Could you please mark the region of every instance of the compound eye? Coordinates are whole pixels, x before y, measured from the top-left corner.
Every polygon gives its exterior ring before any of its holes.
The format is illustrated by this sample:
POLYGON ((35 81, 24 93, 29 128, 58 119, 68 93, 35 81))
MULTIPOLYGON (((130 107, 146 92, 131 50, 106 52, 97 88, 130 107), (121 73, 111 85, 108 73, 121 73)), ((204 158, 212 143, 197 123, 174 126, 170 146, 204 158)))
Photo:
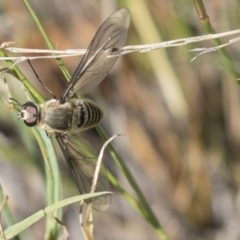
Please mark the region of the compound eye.
POLYGON ((30 127, 36 126, 38 122, 39 116, 38 109, 36 105, 30 102, 29 102, 25 104, 24 110, 25 110, 28 115, 29 113, 29 117, 27 117, 24 121, 25 124, 30 127))

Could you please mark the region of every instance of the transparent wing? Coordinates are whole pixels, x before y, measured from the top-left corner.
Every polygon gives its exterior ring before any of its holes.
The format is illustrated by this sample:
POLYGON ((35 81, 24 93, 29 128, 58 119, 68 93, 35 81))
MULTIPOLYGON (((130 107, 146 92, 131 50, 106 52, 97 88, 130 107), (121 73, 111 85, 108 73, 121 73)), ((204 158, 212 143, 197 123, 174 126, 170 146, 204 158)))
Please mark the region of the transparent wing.
MULTIPOLYGON (((69 136, 61 134, 56 134, 56 138, 58 142, 66 160, 69 167, 74 178, 80 193, 82 194, 90 192, 93 177, 97 160, 97 156, 96 152, 90 144, 85 140, 81 139, 77 137, 71 136, 71 139, 69 136)), ((107 210, 109 208, 111 200, 111 195, 104 195, 91 199, 94 209, 101 211, 107 210)), ((102 163, 97 185, 95 192, 105 191, 109 191, 110 187, 106 171, 102 163)), ((89 204, 89 199, 85 201, 89 204)))
POLYGON ((89 46, 86 53, 83 57, 77 68, 74 73, 67 87, 64 91, 60 99, 61 103, 65 102, 67 100, 80 90, 83 94, 88 92, 100 83, 106 76, 116 61, 118 57, 106 58, 114 52, 117 52, 119 48, 124 46, 127 36, 130 20, 130 14, 129 10, 125 9, 121 9, 108 17, 105 21, 101 26, 96 33, 89 46))

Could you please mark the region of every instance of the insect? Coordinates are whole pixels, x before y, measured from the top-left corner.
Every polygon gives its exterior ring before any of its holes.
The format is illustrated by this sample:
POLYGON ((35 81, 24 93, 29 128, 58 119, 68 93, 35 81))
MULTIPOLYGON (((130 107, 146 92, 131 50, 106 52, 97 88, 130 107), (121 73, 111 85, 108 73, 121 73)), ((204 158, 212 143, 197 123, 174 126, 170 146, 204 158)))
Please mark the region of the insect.
MULTIPOLYGON (((96 155, 90 154, 88 143, 84 143, 87 148, 81 146, 77 137, 69 136, 68 133, 74 130, 79 129, 85 130, 94 126, 102 119, 103 113, 96 103, 90 100, 77 98, 75 94, 79 92, 82 94, 88 93, 104 79, 116 61, 118 57, 107 58, 113 53, 118 52, 120 48, 124 46, 127 36, 130 20, 130 12, 126 9, 120 9, 107 18, 97 31, 90 44, 86 52, 72 76, 72 78, 63 92, 59 100, 54 98, 42 104, 37 104, 29 102, 22 105, 13 99, 15 106, 21 106, 23 110, 19 110, 18 117, 23 120, 26 126, 31 127, 37 126, 45 131, 49 134, 54 133, 65 158, 81 194, 90 192, 90 190, 96 162, 96 155)), ((110 195, 104 195, 92 200, 94 208, 98 210, 106 210, 110 204, 110 195)), ((96 191, 104 191, 109 189, 109 184, 105 169, 102 165, 96 191)))

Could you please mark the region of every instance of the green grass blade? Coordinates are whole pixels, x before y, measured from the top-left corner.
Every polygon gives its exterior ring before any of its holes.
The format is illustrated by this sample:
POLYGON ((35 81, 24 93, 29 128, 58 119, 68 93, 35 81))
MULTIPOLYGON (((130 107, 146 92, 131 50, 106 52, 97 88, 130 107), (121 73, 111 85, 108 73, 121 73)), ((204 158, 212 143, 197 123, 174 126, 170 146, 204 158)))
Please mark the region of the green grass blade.
MULTIPOLYGON (((205 33, 209 34, 213 34, 216 33, 216 32, 213 26, 210 21, 210 19, 207 14, 206 9, 202 0, 194 0, 195 7, 197 12, 199 16, 199 18, 205 32, 205 33)), ((221 56, 221 59, 220 59, 222 67, 226 69, 234 78, 236 80, 237 84, 240 84, 240 81, 238 80, 239 76, 239 74, 233 61, 229 55, 224 48, 221 48, 218 50, 221 56)), ((220 39, 213 39, 214 44, 217 46, 222 45, 222 43, 220 39)))
POLYGON ((145 218, 147 218, 147 214, 145 210, 141 207, 138 201, 132 196, 123 188, 115 177, 108 171, 108 177, 112 185, 123 195, 126 199, 135 209, 138 212, 145 218))
MULTIPOLYGON (((47 44, 50 49, 54 50, 55 48, 52 42, 44 28, 38 18, 28 1, 29 0, 24 0, 25 4, 27 7, 33 19, 38 27, 44 38, 47 44)), ((60 57, 56 59, 56 60, 66 79, 69 80, 70 80, 70 75, 68 71, 64 66, 64 64, 60 57)))
MULTIPOLYGON (((7 225, 7 226, 11 226, 15 224, 15 222, 12 215, 9 207, 7 202, 6 202, 3 208, 3 212, 7 225)), ((3 189, 0 183, 0 203, 2 203, 4 197, 3 196, 4 192, 3 194, 3 189)), ((13 240, 19 240, 21 239, 17 236, 15 236, 13 240)))
MULTIPOLYGON (((61 199, 62 195, 60 183, 61 183, 60 175, 56 155, 52 141, 47 135, 46 133, 42 131, 37 128, 34 128, 33 131, 36 138, 39 144, 44 160, 45 169, 47 182, 46 181, 47 201, 47 205, 49 205, 53 204, 60 199, 61 199)), ((59 231, 59 226, 55 220, 51 217, 49 216, 47 217, 46 230, 46 234, 45 232, 46 239, 51 239, 52 236, 53 238, 57 236, 59 231)), ((54 213, 57 218, 61 218, 61 211, 56 211, 58 212, 54 213)))
MULTIPOLYGON (((4 231, 6 238, 9 239, 17 235, 47 215, 53 214, 55 211, 76 202, 81 202, 79 201, 83 200, 99 196, 105 194, 110 193, 108 192, 99 192, 101 193, 84 194, 86 195, 77 196, 65 199, 57 202, 47 207, 43 210, 41 210, 20 222, 8 228, 4 231)), ((1 236, 0 240, 2 240, 1 236)), ((49 239, 51 238, 46 238, 49 239)))

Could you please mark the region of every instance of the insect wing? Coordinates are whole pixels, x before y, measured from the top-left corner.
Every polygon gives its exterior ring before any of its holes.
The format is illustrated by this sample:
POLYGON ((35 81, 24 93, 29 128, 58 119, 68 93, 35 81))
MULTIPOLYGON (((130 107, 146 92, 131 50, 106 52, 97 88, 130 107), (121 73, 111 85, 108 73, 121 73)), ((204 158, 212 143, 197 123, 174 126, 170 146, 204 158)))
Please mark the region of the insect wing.
MULTIPOLYGON (((90 191, 94 174, 97 160, 97 156, 96 152, 93 148, 87 141, 74 136, 70 137, 66 135, 58 134, 56 137, 62 151, 76 183, 80 193, 82 194, 86 193, 90 193, 90 191)), ((94 209, 101 211, 107 210, 109 208, 111 201, 111 195, 101 195, 103 196, 96 197, 91 200, 93 204, 94 209)), ((102 163, 98 179, 97 186, 95 192, 105 191, 109 191, 110 187, 105 167, 104 167, 102 163)), ((90 203, 90 200, 84 200, 88 203, 90 203)))
POLYGON ((64 102, 74 95, 77 91, 81 90, 83 94, 88 92, 100 83, 106 76, 116 61, 118 57, 114 57, 108 58, 115 50, 116 53, 118 49, 124 46, 126 41, 130 20, 130 14, 129 10, 125 9, 121 9, 108 17, 105 21, 101 26, 96 33, 89 46, 86 53, 79 64, 72 77, 67 87, 64 91, 60 99, 62 103, 64 102))

